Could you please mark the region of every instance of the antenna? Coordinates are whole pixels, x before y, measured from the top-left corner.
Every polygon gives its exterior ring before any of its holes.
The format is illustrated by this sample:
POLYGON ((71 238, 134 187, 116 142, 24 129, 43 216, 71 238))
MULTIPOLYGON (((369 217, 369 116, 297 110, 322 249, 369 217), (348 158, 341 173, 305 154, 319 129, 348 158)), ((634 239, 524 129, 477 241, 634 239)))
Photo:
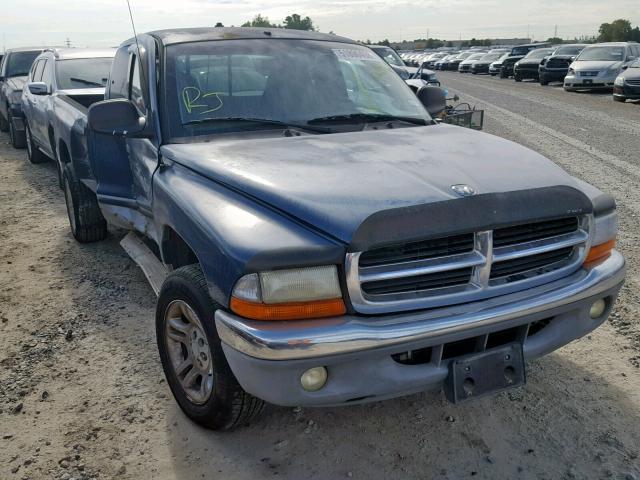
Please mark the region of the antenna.
POLYGON ((138 51, 138 57, 140 54, 140 48, 136 31, 135 25, 129 0, 126 0, 130 17, 131 22, 137 49, 138 51))

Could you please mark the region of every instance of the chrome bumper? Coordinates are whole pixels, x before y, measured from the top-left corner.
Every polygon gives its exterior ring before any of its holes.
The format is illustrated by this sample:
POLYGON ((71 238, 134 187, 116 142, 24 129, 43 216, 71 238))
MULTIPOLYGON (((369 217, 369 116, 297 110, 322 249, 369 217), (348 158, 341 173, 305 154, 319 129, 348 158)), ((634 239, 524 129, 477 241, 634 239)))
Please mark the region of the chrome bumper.
POLYGON ((287 322, 264 322, 248 320, 219 309, 215 315, 217 330, 222 342, 237 351, 254 358, 268 360, 295 360, 342 354, 403 344, 462 332, 479 327, 495 326, 522 317, 529 316, 575 303, 604 293, 618 286, 625 280, 625 260, 621 254, 614 251, 608 259, 588 269, 581 269, 570 276, 539 287, 516 293, 486 300, 443 308, 380 316, 345 316, 318 320, 287 322))

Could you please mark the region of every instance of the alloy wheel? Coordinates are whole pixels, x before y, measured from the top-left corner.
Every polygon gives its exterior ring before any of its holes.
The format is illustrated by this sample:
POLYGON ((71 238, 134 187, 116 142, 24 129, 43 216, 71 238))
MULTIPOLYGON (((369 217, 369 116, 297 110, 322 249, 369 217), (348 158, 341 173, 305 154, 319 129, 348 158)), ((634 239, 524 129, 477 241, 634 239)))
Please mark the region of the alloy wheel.
POLYGON ((201 405, 207 402, 212 393, 214 384, 212 356, 207 337, 201 322, 195 311, 185 302, 181 300, 175 300, 168 305, 165 314, 165 340, 172 368, 186 396, 195 404, 201 405))

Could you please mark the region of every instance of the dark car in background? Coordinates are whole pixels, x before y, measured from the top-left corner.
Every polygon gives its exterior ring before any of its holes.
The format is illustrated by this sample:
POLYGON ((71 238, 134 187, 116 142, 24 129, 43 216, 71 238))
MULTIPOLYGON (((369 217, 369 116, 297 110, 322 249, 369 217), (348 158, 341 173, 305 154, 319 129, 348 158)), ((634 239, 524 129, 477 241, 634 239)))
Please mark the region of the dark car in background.
POLYGON ((443 70, 457 71, 459 66, 461 62, 465 60, 476 52, 470 51, 465 51, 467 52, 462 52, 445 62, 443 66, 443 70))
POLYGON ((374 53, 375 53, 394 69, 400 76, 404 80, 410 79, 410 75, 401 57, 392 48, 385 46, 377 46, 370 46, 374 53))
POLYGON ((635 62, 628 66, 628 68, 622 71, 618 77, 614 80, 613 95, 613 99, 618 102, 624 102, 628 99, 636 100, 640 100, 640 60, 636 60, 635 62))
POLYGON ((7 50, 0 66, 0 131, 9 131, 11 142, 14 148, 25 148, 25 135, 21 109, 21 100, 23 88, 34 59, 42 52, 44 48, 16 48, 7 50))
POLYGON ((493 62, 489 65, 489 73, 491 76, 495 76, 501 73, 502 63, 503 65, 504 60, 508 58, 511 54, 508 52, 503 54, 499 58, 499 59, 493 62))
POLYGON ((486 74, 490 73, 490 65, 496 62, 506 54, 498 52, 496 53, 488 53, 483 56, 471 64, 469 71, 473 74, 486 74))
POLYGON ((542 48, 547 48, 552 45, 548 43, 535 43, 531 44, 521 45, 512 48, 509 56, 504 59, 500 69, 500 78, 508 78, 514 76, 514 65, 528 54, 532 50, 542 48))
POLYGON ((531 51, 519 61, 514 64, 514 81, 519 82, 525 79, 532 79, 538 82, 539 67, 542 60, 553 53, 555 49, 553 48, 540 48, 531 51))
POLYGON ((538 77, 541 85, 547 85, 551 82, 557 81, 562 82, 567 74, 570 65, 586 46, 586 44, 569 44, 559 46, 551 55, 542 59, 538 68, 538 77))

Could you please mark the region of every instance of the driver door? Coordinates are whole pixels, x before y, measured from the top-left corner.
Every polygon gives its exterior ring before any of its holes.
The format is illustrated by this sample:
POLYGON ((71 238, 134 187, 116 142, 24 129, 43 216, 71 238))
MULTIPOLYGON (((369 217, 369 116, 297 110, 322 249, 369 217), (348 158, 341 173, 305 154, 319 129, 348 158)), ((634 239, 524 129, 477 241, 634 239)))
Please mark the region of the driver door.
MULTIPOLYGON (((158 138, 131 138, 102 134, 90 131, 91 166, 97 182, 96 190, 99 202, 103 205, 108 205, 134 210, 147 217, 152 217, 152 177, 158 167, 158 138)), ((145 116, 148 122, 152 122, 149 106, 147 86, 148 76, 142 74, 141 63, 135 45, 119 49, 114 60, 109 84, 108 99, 127 98, 133 102, 141 116, 145 116)), ((120 211, 117 219, 111 218, 112 222, 121 224, 124 215, 125 220, 135 218, 120 211)), ((138 222, 130 220, 131 226, 136 226, 138 222)))

